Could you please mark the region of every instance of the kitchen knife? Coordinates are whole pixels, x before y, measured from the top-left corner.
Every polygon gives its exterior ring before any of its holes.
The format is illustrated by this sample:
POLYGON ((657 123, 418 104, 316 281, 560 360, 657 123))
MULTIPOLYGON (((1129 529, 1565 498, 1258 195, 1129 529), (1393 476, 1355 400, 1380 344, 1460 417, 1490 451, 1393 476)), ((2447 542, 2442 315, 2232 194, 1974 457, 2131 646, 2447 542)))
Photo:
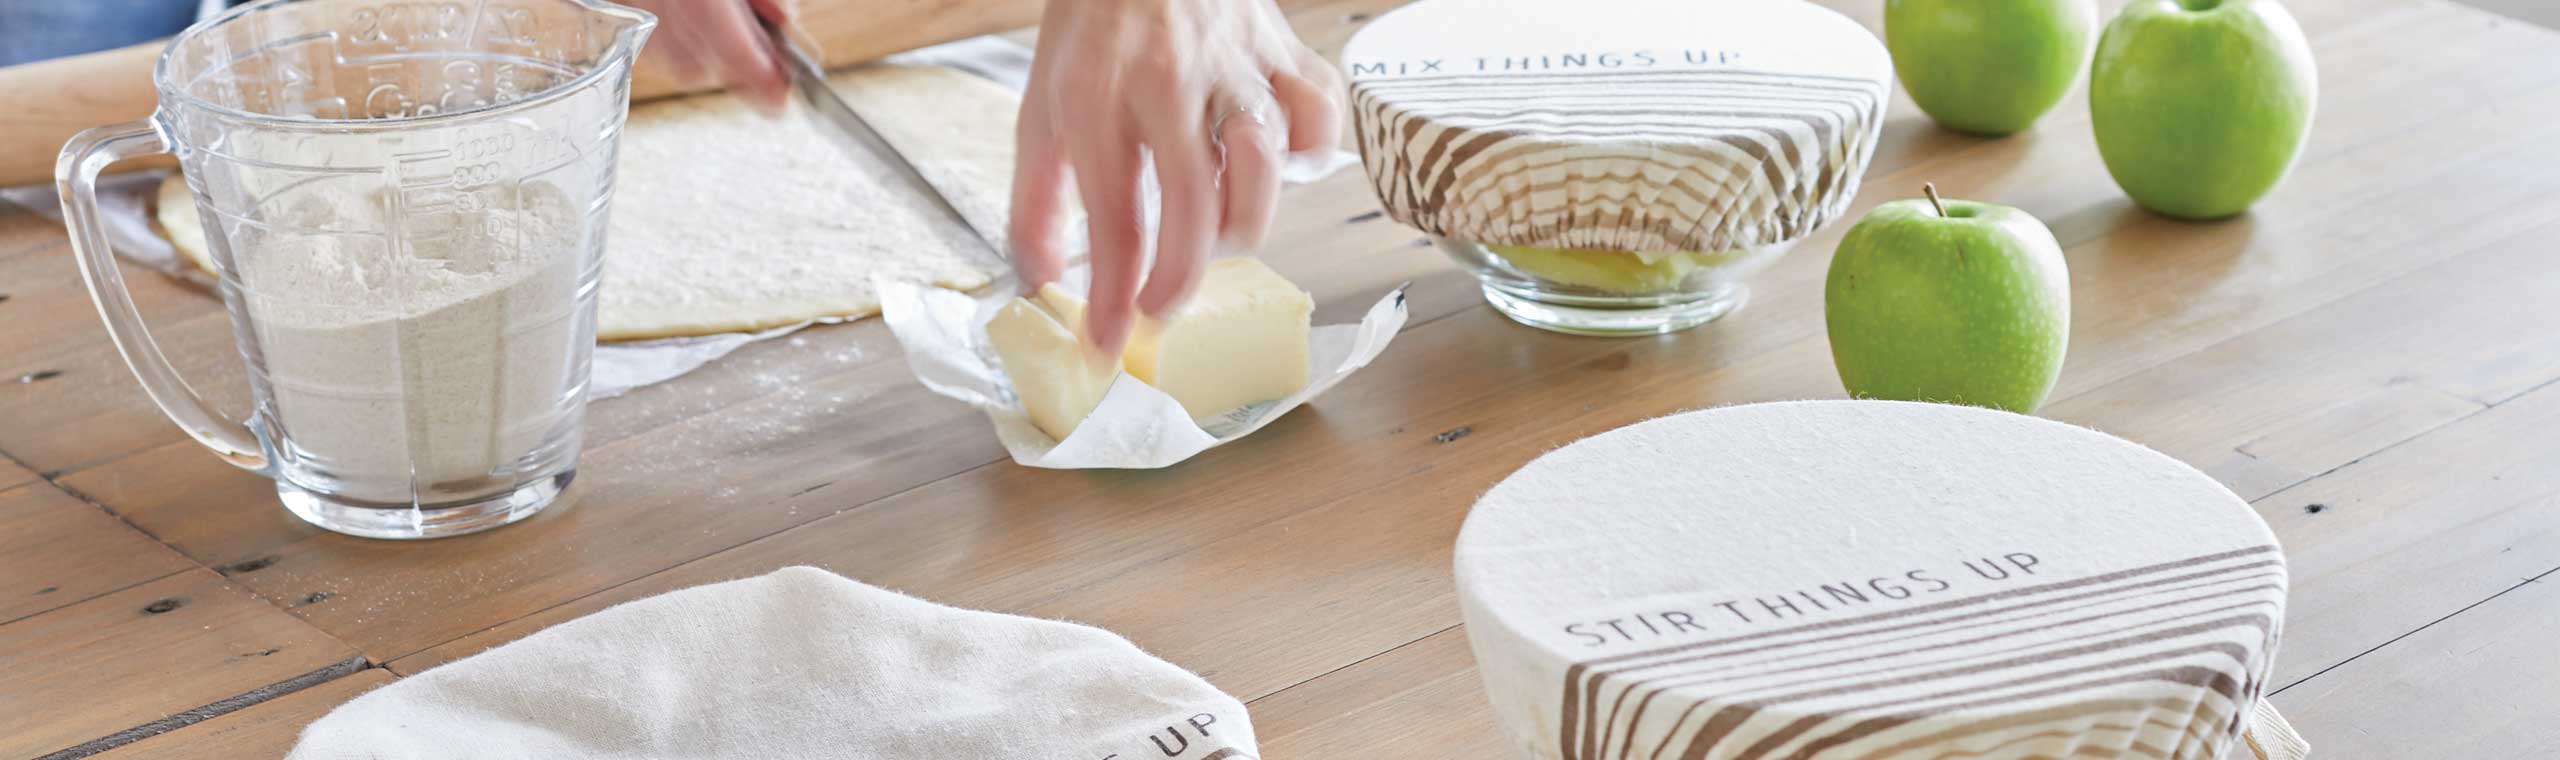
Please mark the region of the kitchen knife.
POLYGON ((838 138, 849 151, 878 158, 898 177, 897 181, 931 201, 946 219, 971 232, 973 238, 998 262, 1009 261, 996 241, 1003 239, 993 231, 981 228, 921 173, 916 165, 878 132, 827 84, 825 72, 817 60, 782 27, 760 19, 798 97, 808 106, 811 117, 825 133, 838 138))

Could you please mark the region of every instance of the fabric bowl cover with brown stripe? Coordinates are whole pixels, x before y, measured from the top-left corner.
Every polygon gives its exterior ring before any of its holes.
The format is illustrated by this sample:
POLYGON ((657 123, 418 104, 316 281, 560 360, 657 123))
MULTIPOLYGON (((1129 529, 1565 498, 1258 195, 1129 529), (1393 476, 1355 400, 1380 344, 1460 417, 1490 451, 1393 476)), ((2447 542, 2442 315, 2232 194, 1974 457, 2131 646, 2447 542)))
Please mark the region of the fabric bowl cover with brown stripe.
POLYGON ((2287 584, 2285 560, 2270 530, 2240 498, 2195 469, 2129 441, 2039 418, 1951 405, 1820 400, 1738 406, 1660 418, 1577 442, 1536 459, 1482 496, 1467 519, 1455 550, 1456 579, 1467 631, 1499 721, 1517 757, 1544 760, 1668 760, 2103 757, 2203 760, 2246 756, 2240 736, 2255 717, 2281 627, 2287 584))
POLYGON ((1800 0, 1422 0, 1378 17, 1345 47, 1357 141, 1374 188, 1391 217, 1440 237, 1486 244, 1642 252, 1725 252, 1771 245, 1802 237, 1845 212, 1876 142, 1893 85, 1890 55, 1872 33, 1844 16, 1800 0))

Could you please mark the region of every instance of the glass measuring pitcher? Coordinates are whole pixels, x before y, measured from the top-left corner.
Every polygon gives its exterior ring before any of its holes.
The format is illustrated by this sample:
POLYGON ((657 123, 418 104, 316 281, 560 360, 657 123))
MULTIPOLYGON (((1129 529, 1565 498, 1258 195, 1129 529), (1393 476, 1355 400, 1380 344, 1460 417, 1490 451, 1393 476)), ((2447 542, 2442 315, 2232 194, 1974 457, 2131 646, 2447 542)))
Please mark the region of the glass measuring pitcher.
POLYGON ((263 0, 193 26, 173 40, 153 72, 160 105, 149 119, 88 130, 64 146, 56 176, 81 273, 115 344, 154 402, 190 435, 233 464, 270 477, 289 511, 328 530, 370 537, 425 538, 483 530, 527 517, 556 500, 575 472, 594 332, 594 299, 632 61, 656 22, 649 14, 593 0, 470 0, 466 2, 263 0), (120 279, 98 219, 94 180, 115 160, 163 152, 177 154, 196 204, 256 404, 245 424, 212 413, 162 356, 120 279))

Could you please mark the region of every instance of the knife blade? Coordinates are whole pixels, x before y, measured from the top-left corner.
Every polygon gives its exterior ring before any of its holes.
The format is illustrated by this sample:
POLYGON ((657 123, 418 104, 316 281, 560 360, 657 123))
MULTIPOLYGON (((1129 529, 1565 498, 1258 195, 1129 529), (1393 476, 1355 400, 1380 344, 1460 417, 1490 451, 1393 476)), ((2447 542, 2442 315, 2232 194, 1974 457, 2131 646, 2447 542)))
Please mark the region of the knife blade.
POLYGON ((891 169, 898 182, 931 202, 947 220, 961 226, 997 263, 1009 260, 997 241, 1003 238, 977 224, 926 178, 913 161, 894 146, 827 84, 824 68, 793 36, 770 20, 758 19, 780 59, 796 95, 809 109, 811 120, 817 123, 821 131, 845 141, 847 150, 876 158, 891 169))

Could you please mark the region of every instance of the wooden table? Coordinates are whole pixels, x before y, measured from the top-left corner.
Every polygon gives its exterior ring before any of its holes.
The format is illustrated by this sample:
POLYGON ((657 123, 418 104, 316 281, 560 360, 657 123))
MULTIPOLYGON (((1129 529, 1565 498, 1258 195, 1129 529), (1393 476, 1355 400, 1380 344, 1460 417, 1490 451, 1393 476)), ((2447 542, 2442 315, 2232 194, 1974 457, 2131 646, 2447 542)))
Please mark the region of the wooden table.
MULTIPOLYGON (((1348 321, 1389 287, 1411 280, 1412 322, 1382 359, 1319 401, 1251 438, 1163 472, 1057 472, 1011 465, 976 411, 918 388, 877 320, 756 344, 698 373, 593 406, 577 504, 492 533, 424 543, 375 542, 315 532, 281 511, 267 482, 217 462, 158 416, 102 338, 58 226, 22 212, 0 217, 0 756, 109 750, 110 758, 279 755, 300 725, 364 690, 625 600, 804 563, 960 606, 1087 621, 1116 631, 1250 702, 1268 758, 1492 757, 1496 743, 1452 599, 1449 556, 1456 529, 1476 494, 1542 450, 1640 419, 1707 405, 1839 395, 1820 324, 1820 282, 1839 223, 1757 280, 1751 307, 1707 328, 1652 340, 1561 337, 1512 325, 1482 305, 1469 279, 1375 209, 1363 180, 1349 173, 1292 192, 1267 257, 1320 298, 1319 322, 1348 321)), ((1989 142, 1938 131, 1901 100, 1854 212, 1936 183, 1951 194, 2018 205, 2047 221, 2068 247, 2076 303, 2071 357, 2047 416, 2122 434, 2202 467, 2254 502, 2288 548, 2295 583, 2273 699, 2329 759, 2560 757, 2560 339, 2560 34, 2436 0, 2296 0, 2323 67, 2318 125, 2298 170, 2250 215, 2220 224, 2175 223, 2134 209, 2106 177, 2077 100, 2029 134, 1989 142)), ((161 277, 132 281, 163 346, 206 392, 246 404, 226 318, 212 298, 161 277)), ((1313 41, 1330 49, 1387 0, 1339 0, 1294 14, 1313 41)), ((1873 27, 1881 3, 1834 0, 1873 27)))

